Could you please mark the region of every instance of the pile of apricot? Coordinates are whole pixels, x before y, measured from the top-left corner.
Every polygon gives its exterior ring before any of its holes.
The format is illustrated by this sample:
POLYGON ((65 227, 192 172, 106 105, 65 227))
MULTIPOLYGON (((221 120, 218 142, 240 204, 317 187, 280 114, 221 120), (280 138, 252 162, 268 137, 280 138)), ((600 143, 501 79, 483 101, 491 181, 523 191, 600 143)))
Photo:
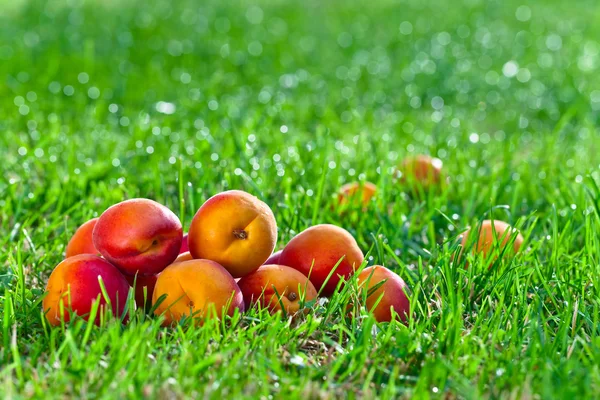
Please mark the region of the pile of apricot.
MULTIPOLYGON (((277 242, 277 228, 274 214, 267 204, 244 191, 232 190, 214 195, 197 210, 186 235, 178 217, 166 207, 150 199, 131 199, 113 205, 96 218, 86 222, 78 228, 66 247, 66 259, 55 268, 49 278, 42 307, 50 324, 57 325, 69 321, 73 314, 97 323, 106 312, 126 318, 128 294, 132 291, 136 307, 145 308, 162 317, 165 325, 176 323, 185 318, 197 319, 218 318, 259 305, 273 313, 294 314, 320 297, 333 296, 357 271, 356 281, 366 308, 381 322, 396 318, 406 322, 411 312, 407 285, 396 273, 382 266, 363 267, 364 255, 353 236, 343 228, 327 224, 312 226, 292 238, 283 249, 274 253, 277 242)), ((463 237, 463 248, 470 248, 468 242, 477 242, 471 249, 485 255, 495 246, 510 247, 516 254, 524 239, 507 224, 500 221, 484 221, 474 236, 468 231, 463 237)), ((419 190, 442 184, 441 161, 425 156, 404 160, 397 178, 408 185, 419 184, 419 190)), ((354 200, 366 207, 376 193, 376 186, 370 183, 354 183, 340 188, 338 201, 342 206, 354 200)))

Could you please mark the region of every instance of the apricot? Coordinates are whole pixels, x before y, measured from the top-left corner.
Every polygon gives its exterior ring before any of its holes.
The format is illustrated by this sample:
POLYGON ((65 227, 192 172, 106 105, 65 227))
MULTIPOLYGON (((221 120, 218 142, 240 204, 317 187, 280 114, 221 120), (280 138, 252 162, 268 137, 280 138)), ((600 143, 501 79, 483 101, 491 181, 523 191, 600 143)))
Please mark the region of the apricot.
POLYGON ((189 251, 188 240, 188 235, 189 234, 185 233, 182 238, 182 242, 181 247, 179 253, 181 254, 189 251))
POLYGON ((164 324, 168 325, 178 322, 184 317, 191 317, 200 321, 205 318, 220 318, 226 315, 233 315, 236 309, 244 311, 243 295, 233 278, 221 265, 213 261, 201 259, 194 260, 171 264, 158 277, 153 294, 153 304, 156 304, 161 296, 166 295, 165 299, 155 309, 155 315, 164 315, 165 319, 164 324))
POLYGON ((361 292, 367 291, 366 296, 366 309, 372 312, 377 322, 388 322, 392 320, 393 312, 397 313, 401 321, 406 322, 410 313, 410 302, 407 294, 408 288, 405 282, 394 272, 382 266, 374 266, 365 268, 358 276, 357 279, 361 292), (378 285, 377 289, 372 289, 378 285))
POLYGON ((193 257, 192 257, 190 252, 188 251, 189 252, 182 253, 178 255, 178 257, 172 262, 175 263, 180 262, 193 260, 193 257))
POLYGON ((182 226, 176 215, 166 207, 152 200, 146 199, 132 199, 114 205, 106 210, 100 217, 93 231, 93 240, 96 247, 105 258, 127 275, 151 275, 159 273, 168 265, 172 263, 180 252, 182 238, 182 226))
POLYGON ((273 253, 263 264, 264 265, 275 265, 279 264, 280 257, 282 252, 282 250, 280 250, 278 251, 273 253))
POLYGON ((280 257, 279 263, 296 269, 307 276, 321 294, 328 297, 333 294, 340 280, 348 278, 363 262, 364 256, 356 241, 349 232, 335 225, 322 224, 314 226, 305 230, 293 238, 285 247, 280 257), (328 277, 337 264, 337 267, 325 284, 328 277))
POLYGON ((50 324, 55 326, 60 325, 61 321, 69 322, 72 312, 87 320, 95 302, 99 301, 99 309, 94 322, 99 323, 101 314, 107 311, 107 306, 111 310, 113 315, 119 317, 123 315, 129 290, 129 285, 124 277, 117 268, 112 265, 106 260, 96 255, 80 254, 66 259, 57 265, 51 274, 46 287, 46 295, 43 300, 43 309, 50 324), (101 290, 99 279, 101 279, 111 305, 109 305, 101 290))
POLYGON ((81 254, 91 254, 98 255, 100 254, 94 245, 92 236, 93 230, 99 218, 93 218, 80 226, 75 232, 69 241, 66 248, 66 258, 81 254))
POLYGON ((277 228, 275 219, 272 211, 266 204, 255 197, 245 192, 237 190, 231 190, 213 196, 202 205, 193 218, 190 228, 188 241, 191 255, 197 259, 209 259, 219 263, 234 277, 242 277, 258 269, 270 256, 275 246, 277 239, 277 228))
POLYGON ((240 279, 238 284, 243 294, 245 305, 247 310, 252 304, 258 303, 263 307, 269 308, 271 313, 275 313, 283 309, 289 314, 295 314, 300 308, 300 300, 309 301, 317 298, 317 292, 314 286, 304 274, 290 267, 279 265, 263 265, 259 269, 240 279))
POLYGON ((376 187, 373 183, 367 182, 362 183, 358 182, 354 182, 342 186, 338 193, 337 199, 339 205, 359 204, 365 207, 370 203, 376 192, 376 187))
POLYGON ((478 254, 482 252, 484 259, 487 259, 489 254, 496 250, 504 251, 504 249, 512 239, 515 233, 517 233, 515 238, 512 244, 511 253, 516 254, 520 249, 524 240, 523 236, 514 228, 505 222, 497 220, 484 220, 478 228, 478 232, 474 232, 472 228, 468 229, 463 235, 461 244, 464 250, 472 244, 471 251, 478 254), (471 237, 472 234, 478 235, 475 237, 471 237))
POLYGON ((417 190, 420 188, 427 190, 440 185, 443 181, 442 170, 443 165, 442 160, 426 155, 409 156, 403 160, 398 169, 400 179, 401 183, 408 185, 413 190, 417 190))
POLYGON ((134 290, 136 306, 139 308, 145 307, 148 308, 151 306, 152 302, 153 291, 158 277, 158 275, 139 275, 135 276, 125 275, 125 277, 129 284, 134 290))

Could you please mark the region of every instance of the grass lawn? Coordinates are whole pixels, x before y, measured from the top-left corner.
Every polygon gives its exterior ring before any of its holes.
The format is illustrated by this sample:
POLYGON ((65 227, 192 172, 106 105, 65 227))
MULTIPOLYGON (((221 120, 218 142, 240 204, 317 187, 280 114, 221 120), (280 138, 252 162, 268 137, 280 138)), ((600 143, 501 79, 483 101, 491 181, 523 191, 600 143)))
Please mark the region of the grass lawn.
POLYGON ((417 1, 281 1, 2 0, 0 14, 0 398, 359 398, 598 398, 600 392, 600 7, 596 1, 417 1), (398 273, 409 284, 414 315, 408 323, 378 324, 364 308, 356 318, 345 318, 347 304, 357 299, 355 282, 302 317, 292 319, 253 310, 226 320, 161 328, 160 321, 137 310, 125 326, 114 322, 98 327, 80 320, 52 330, 44 319, 41 302, 49 272, 63 259, 66 244, 78 225, 125 198, 149 197, 171 207, 187 228, 196 210, 208 197, 227 189, 243 189, 268 202, 277 218, 280 248, 297 233, 316 223, 332 223, 349 230, 367 255, 368 265, 382 264, 398 273), (502 219, 519 228, 527 241, 522 252, 487 266, 481 259, 453 262, 462 232, 482 219, 502 219), (416 198, 392 180, 392 168, 408 155, 421 153, 440 157, 451 180, 444 192, 416 198), (377 184, 379 195, 364 213, 359 206, 343 214, 334 205, 336 192, 343 183, 366 180, 377 184))

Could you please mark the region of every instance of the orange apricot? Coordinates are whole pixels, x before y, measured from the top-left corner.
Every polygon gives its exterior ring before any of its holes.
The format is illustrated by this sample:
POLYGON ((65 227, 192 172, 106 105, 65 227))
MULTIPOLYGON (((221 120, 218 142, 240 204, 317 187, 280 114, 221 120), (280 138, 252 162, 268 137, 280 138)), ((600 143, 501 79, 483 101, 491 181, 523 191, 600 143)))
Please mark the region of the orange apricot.
POLYGON ((80 226, 76 231, 69 241, 66 248, 66 258, 81 254, 91 254, 98 255, 100 254, 94 245, 92 236, 93 230, 99 218, 93 218, 80 226))
POLYGON ((199 209, 193 219, 190 227, 188 240, 190 252, 195 259, 208 259, 219 263, 234 277, 242 277, 258 269, 270 256, 275 246, 277 239, 277 227, 273 213, 268 206, 257 198, 245 192, 237 190, 231 190, 216 195, 207 200, 199 209))
POLYGON ((342 186, 337 194, 338 205, 359 204, 365 207, 368 205, 376 193, 376 187, 373 183, 367 182, 359 183, 361 182, 353 182, 342 186))
POLYGON ((168 265, 172 263, 180 252, 182 237, 182 226, 177 216, 166 207, 152 200, 146 199, 133 199, 118 203, 107 209, 100 217, 93 231, 93 240, 96 247, 105 258, 119 268, 126 275, 151 275, 159 273, 168 265))
POLYGON ((443 165, 442 160, 426 155, 409 156, 403 160, 398 169, 401 183, 408 185, 413 190, 417 190, 420 188, 427 190, 431 188, 436 187, 443 183, 442 169, 443 165))
POLYGON ((321 294, 328 297, 333 294, 340 280, 345 280, 363 263, 364 256, 356 241, 349 232, 335 225, 323 224, 309 228, 297 235, 286 245, 280 257, 279 263, 296 269, 307 276, 321 294), (331 277, 326 281, 331 273, 331 277))
POLYGON ((464 249, 473 244, 471 251, 475 253, 482 253, 484 258, 487 259, 489 254, 495 251, 503 251, 506 246, 512 241, 511 253, 515 254, 519 252, 524 240, 523 236, 514 228, 505 222, 497 220, 485 220, 477 227, 478 231, 474 231, 469 228, 463 235, 461 244, 464 249), (471 237, 473 234, 478 236, 471 237))
POLYGON ((252 304, 258 303, 263 307, 268 307, 271 313, 275 313, 283 309, 289 314, 295 314, 300 308, 300 300, 309 301, 317 298, 317 292, 314 286, 305 275, 293 268, 281 265, 263 265, 259 269, 240 279, 238 284, 243 294, 245 305, 247 310, 252 304))
POLYGON ((238 286, 231 275, 219 264, 213 261, 200 259, 171 264, 158 277, 153 294, 153 304, 157 303, 161 296, 166 295, 165 299, 155 309, 155 315, 164 315, 165 319, 164 324, 168 325, 178 322, 184 317, 191 317, 200 321, 206 318, 220 318, 226 315, 233 315, 236 309, 244 312, 244 305, 243 296, 238 286))
POLYGON ((190 252, 188 251, 189 252, 180 253, 176 259, 172 262, 175 263, 180 262, 193 260, 193 257, 192 257, 190 252))
POLYGON ((374 266, 365 268, 358 276, 357 279, 361 292, 366 291, 366 307, 375 317, 378 322, 388 322, 392 320, 393 312, 397 313, 400 320, 406 322, 410 313, 410 302, 407 293, 407 284, 396 273, 382 266, 374 266), (377 289, 372 289, 378 285, 377 289))
POLYGON ((94 302, 99 302, 99 309, 94 322, 99 323, 101 314, 111 309, 113 316, 119 317, 123 315, 129 290, 129 285, 120 271, 106 260, 96 255, 80 254, 66 259, 57 265, 49 277, 46 289, 46 294, 42 303, 43 309, 50 324, 55 326, 60 325, 61 321, 68 322, 72 312, 88 321, 94 302), (101 291, 100 278, 105 289, 110 305, 101 291))

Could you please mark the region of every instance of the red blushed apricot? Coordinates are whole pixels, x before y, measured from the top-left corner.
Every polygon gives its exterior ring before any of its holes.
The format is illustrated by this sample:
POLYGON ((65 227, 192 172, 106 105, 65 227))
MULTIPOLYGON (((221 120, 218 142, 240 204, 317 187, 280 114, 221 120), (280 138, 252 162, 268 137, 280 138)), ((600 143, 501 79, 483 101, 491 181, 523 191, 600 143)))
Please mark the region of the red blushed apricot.
POLYGON ((333 225, 324 224, 314 226, 305 230, 296 236, 286 245, 280 257, 279 263, 296 269, 307 276, 321 294, 328 297, 333 294, 339 281, 347 278, 362 264, 364 257, 356 241, 348 231, 333 225), (327 278, 338 262, 339 264, 327 282, 327 278))
POLYGON ((259 303, 263 307, 268 308, 272 314, 282 310, 282 305, 287 314, 294 314, 299 310, 301 297, 306 301, 314 300, 317 296, 317 292, 314 286, 305 275, 293 268, 281 265, 263 265, 259 269, 240 279, 238 284, 243 294, 245 305, 247 310, 253 303, 259 303))
POLYGON ((475 253, 482 253, 484 258, 487 259, 488 255, 496 249, 503 250, 509 243, 516 232, 517 234, 512 245, 512 254, 517 254, 523 243, 524 239, 522 235, 515 229, 505 222, 497 220, 483 220, 478 232, 471 229, 467 230, 463 235, 462 242, 463 249, 467 248, 469 245, 473 245, 471 251, 475 253), (471 237, 472 234, 478 235, 475 237, 471 237))
POLYGON ((93 230, 99 218, 95 218, 86 222, 79 227, 68 243, 66 249, 66 258, 81 254, 91 254, 98 255, 100 254, 94 245, 92 236, 93 230))
POLYGON ((148 276, 141 275, 135 276, 125 275, 125 277, 131 287, 134 289, 136 306, 139 308, 145 307, 148 308, 151 306, 152 302, 153 291, 158 277, 158 275, 146 275, 148 276), (133 286, 135 281, 135 287, 133 286))
POLYGON ((61 320, 69 322, 71 311, 87 320, 94 302, 99 298, 99 311, 94 322, 99 324, 101 312, 105 312, 108 303, 102 293, 99 278, 102 281, 110 302, 110 308, 114 316, 120 317, 124 311, 129 289, 129 285, 119 270, 107 261, 96 255, 82 254, 65 259, 53 270, 48 281, 46 289, 47 293, 43 300, 43 309, 50 324, 55 326, 60 325, 61 320))
POLYGON ((441 160, 437 158, 433 158, 427 155, 417 155, 417 156, 405 158, 399 167, 400 181, 415 190, 421 188, 426 190, 437 186, 443 183, 442 170, 443 164, 441 160))
POLYGON ((153 294, 153 304, 156 304, 161 296, 166 295, 165 299, 155 309, 155 315, 164 315, 165 319, 164 324, 168 325, 178 322, 184 317, 191 317, 200 319, 216 317, 220 318, 226 315, 233 315, 236 309, 244 312, 244 303, 242 294, 238 286, 230 274, 220 265, 213 261, 196 259, 194 260, 171 264, 159 276, 153 294))
POLYGON ((280 250, 278 251, 273 253, 263 264, 264 265, 275 265, 279 264, 280 257, 282 252, 282 250, 280 250))
POLYGON ((277 228, 275 219, 272 211, 266 204, 255 197, 245 192, 237 190, 231 190, 213 196, 202 205, 194 217, 190 227, 188 240, 190 252, 195 259, 209 259, 219 263, 230 272, 233 277, 242 277, 254 271, 266 261, 271 254, 275 246, 277 238, 277 228))
POLYGON ((367 182, 362 183, 358 182, 354 182, 342 186, 339 191, 337 199, 338 199, 338 205, 359 204, 365 207, 368 205, 376 193, 376 187, 373 183, 367 182))
POLYGON ((103 256, 127 275, 151 275, 159 273, 168 265, 172 263, 180 252, 182 237, 182 226, 176 215, 166 207, 154 201, 147 199, 132 199, 117 204, 107 209, 100 217, 93 231, 93 243, 103 256))
POLYGON ((187 233, 183 235, 181 247, 179 253, 180 254, 185 253, 189 251, 188 240, 188 235, 187 233))
POLYGON ((392 320, 393 311, 395 311, 403 322, 406 322, 410 313, 410 302, 407 295, 407 285, 397 274, 382 266, 372 266, 364 269, 357 277, 360 290, 367 290, 366 307, 375 317, 378 322, 388 322, 392 320), (376 285, 380 285, 377 289, 372 290, 376 285))

